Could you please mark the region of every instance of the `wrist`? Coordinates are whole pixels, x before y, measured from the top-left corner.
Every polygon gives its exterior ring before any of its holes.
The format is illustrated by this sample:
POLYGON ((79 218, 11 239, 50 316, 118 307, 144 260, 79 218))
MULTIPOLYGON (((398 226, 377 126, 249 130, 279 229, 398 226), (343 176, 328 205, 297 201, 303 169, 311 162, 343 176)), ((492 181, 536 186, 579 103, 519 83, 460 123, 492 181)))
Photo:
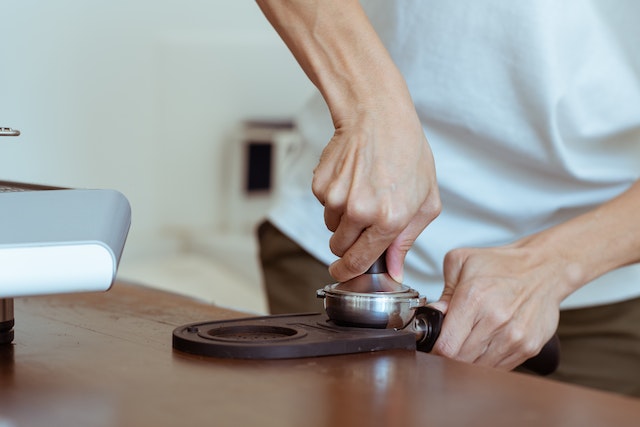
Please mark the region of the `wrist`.
POLYGON ((373 112, 390 108, 401 110, 409 106, 413 109, 413 104, 405 80, 372 28, 370 36, 362 40, 348 42, 348 33, 334 41, 340 45, 333 47, 331 56, 318 55, 311 59, 312 63, 309 68, 313 70, 312 80, 321 93, 330 111, 335 124, 347 119, 355 114, 366 111, 373 112))
POLYGON ((530 263, 539 266, 541 271, 545 272, 545 281, 558 304, 572 293, 590 281, 589 270, 581 257, 576 254, 572 247, 566 245, 569 240, 562 239, 560 235, 554 233, 553 228, 521 239, 514 243, 515 247, 526 251, 529 255, 530 263))
POLYGON ((636 181, 629 189, 613 199, 579 216, 521 240, 518 244, 544 252, 550 262, 562 267, 557 269, 563 272, 563 281, 567 295, 600 276, 608 272, 626 265, 640 262, 640 223, 637 219, 637 213, 640 209, 640 181, 636 181))

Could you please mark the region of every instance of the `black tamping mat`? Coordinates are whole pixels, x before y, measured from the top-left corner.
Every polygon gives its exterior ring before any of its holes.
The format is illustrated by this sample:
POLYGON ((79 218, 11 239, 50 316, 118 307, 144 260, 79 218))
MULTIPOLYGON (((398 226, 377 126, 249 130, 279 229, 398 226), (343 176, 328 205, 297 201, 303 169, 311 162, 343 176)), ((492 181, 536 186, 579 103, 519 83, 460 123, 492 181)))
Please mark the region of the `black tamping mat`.
POLYGON ((275 315, 228 320, 193 323, 178 327, 173 332, 173 348, 179 351, 204 356, 224 358, 255 359, 285 359, 368 352, 393 349, 416 350, 416 338, 413 332, 389 329, 377 329, 339 326, 332 323, 325 314, 315 313, 275 315))

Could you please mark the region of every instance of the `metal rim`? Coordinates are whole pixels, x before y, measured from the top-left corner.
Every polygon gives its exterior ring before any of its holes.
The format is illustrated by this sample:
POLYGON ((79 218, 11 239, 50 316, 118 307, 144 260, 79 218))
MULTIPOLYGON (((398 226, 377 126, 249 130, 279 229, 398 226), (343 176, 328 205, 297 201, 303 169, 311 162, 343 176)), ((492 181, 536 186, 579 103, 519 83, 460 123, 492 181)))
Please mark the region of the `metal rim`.
POLYGON ((426 304, 426 298, 420 296, 417 291, 404 285, 401 291, 395 292, 362 293, 335 289, 336 284, 326 286, 318 291, 318 296, 324 299, 325 310, 330 319, 340 324, 346 324, 367 327, 400 329, 408 325, 415 314, 415 309, 426 304))
POLYGON ((348 296, 368 298, 385 298, 403 300, 403 299, 420 298, 419 293, 415 290, 403 284, 401 290, 388 292, 356 292, 337 288, 341 283, 336 283, 334 284, 327 285, 321 290, 326 294, 337 296, 348 296))

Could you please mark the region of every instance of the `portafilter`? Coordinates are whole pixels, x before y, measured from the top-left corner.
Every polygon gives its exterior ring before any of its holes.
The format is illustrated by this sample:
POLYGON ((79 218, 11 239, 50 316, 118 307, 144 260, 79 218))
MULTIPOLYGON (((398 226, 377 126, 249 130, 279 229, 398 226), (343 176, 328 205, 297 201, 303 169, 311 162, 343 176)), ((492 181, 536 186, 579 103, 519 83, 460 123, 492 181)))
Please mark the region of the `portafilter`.
MULTIPOLYGON (((329 319, 337 325, 367 328, 403 330, 413 332, 416 337, 416 350, 430 352, 439 335, 444 318, 444 314, 438 310, 427 305, 426 298, 410 287, 394 280, 387 272, 385 251, 365 273, 345 282, 330 284, 317 291, 317 298, 324 298, 324 308, 329 319)), ((538 355, 526 361, 522 366, 544 376, 556 370, 559 361, 559 343, 557 334, 545 345, 538 355)))

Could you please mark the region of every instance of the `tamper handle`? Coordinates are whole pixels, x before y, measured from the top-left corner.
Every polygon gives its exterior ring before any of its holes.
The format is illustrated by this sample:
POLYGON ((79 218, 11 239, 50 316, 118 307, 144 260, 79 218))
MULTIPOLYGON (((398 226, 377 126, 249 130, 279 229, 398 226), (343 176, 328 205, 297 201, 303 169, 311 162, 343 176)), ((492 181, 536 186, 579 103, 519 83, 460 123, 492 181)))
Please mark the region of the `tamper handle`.
POLYGON ((365 273, 366 274, 374 274, 387 273, 386 256, 386 251, 381 254, 381 255, 374 263, 365 273))

